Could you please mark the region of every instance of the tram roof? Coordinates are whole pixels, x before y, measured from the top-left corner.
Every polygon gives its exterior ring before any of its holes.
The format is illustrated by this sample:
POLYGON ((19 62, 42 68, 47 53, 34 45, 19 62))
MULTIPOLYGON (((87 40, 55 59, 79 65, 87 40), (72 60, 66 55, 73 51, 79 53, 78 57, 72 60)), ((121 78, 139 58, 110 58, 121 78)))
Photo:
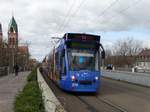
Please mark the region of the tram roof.
POLYGON ((71 40, 77 38, 81 38, 81 40, 85 40, 88 39, 89 40, 100 41, 100 35, 89 34, 83 33, 65 33, 63 37, 64 40, 71 40))
POLYGON ((87 39, 87 41, 95 41, 99 43, 100 41, 100 35, 89 34, 83 33, 65 33, 63 37, 63 38, 60 39, 55 46, 55 48, 56 48, 61 45, 64 45, 65 41, 71 40, 72 41, 76 39, 79 41, 85 40, 84 41, 87 39))

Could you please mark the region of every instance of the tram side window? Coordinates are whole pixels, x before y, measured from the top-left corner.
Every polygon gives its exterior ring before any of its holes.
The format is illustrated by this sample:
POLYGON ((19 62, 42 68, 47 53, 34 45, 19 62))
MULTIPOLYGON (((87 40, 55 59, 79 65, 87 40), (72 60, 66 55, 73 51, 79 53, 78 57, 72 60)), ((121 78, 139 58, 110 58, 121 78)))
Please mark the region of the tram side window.
POLYGON ((55 55, 55 59, 56 67, 57 69, 59 64, 58 59, 58 51, 55 55))
POLYGON ((66 73, 64 72, 66 72, 65 68, 66 70, 65 63, 65 52, 62 52, 61 57, 61 71, 62 75, 66 75, 66 73))
POLYGON ((62 58, 62 74, 66 75, 65 74, 65 73, 64 66, 65 68, 64 61, 64 55, 62 58))

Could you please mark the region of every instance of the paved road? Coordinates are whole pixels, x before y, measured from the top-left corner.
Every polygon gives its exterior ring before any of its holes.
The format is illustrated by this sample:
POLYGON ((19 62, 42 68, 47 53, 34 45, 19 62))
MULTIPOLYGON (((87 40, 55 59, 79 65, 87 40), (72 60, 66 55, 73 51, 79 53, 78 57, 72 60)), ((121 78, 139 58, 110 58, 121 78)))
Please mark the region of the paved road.
MULTIPOLYGON (((101 88, 98 95, 86 94, 78 94, 68 93, 61 90, 55 85, 50 81, 46 79, 47 82, 52 89, 55 94, 62 103, 67 111, 70 112, 150 112, 150 88, 134 85, 123 82, 118 81, 105 78, 102 78, 101 88)), ((43 76, 46 78, 46 75, 43 76)))
POLYGON ((23 72, 18 74, 20 75, 18 76, 13 75, 15 74, 11 74, 7 76, 5 76, 0 78, 0 112, 13 112, 13 105, 14 99, 18 92, 22 90, 22 89, 26 83, 26 78, 29 73, 30 72, 23 72))

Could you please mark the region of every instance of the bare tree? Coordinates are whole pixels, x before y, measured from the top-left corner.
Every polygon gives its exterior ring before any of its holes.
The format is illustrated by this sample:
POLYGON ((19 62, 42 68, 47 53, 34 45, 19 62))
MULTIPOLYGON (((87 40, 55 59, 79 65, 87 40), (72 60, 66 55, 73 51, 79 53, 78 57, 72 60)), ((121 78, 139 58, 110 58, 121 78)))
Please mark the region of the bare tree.
POLYGON ((106 58, 105 63, 106 65, 111 63, 112 64, 117 67, 129 67, 133 66, 134 62, 135 63, 137 55, 140 53, 143 47, 143 46, 142 42, 131 37, 127 37, 127 38, 120 39, 116 41, 112 47, 112 50, 106 50, 106 58))
POLYGON ((107 46, 105 46, 105 54, 106 58, 112 56, 112 49, 107 46))
POLYGON ((114 45, 114 51, 115 55, 126 56, 134 56, 138 54, 142 49, 142 45, 143 45, 141 41, 140 43, 140 41, 135 39, 131 37, 126 37, 128 38, 121 39, 117 41, 114 45))

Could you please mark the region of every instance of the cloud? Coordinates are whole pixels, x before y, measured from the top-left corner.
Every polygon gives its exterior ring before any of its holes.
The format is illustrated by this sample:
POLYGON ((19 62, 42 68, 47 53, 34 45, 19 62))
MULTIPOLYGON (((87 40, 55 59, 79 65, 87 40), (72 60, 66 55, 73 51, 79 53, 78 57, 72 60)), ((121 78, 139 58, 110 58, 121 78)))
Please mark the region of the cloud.
MULTIPOLYGON (((27 41, 31 43, 30 48, 31 54, 41 60, 50 50, 49 46, 51 43, 51 36, 58 36, 63 34, 66 32, 86 32, 97 33, 105 31, 106 32, 113 32, 128 31, 134 29, 140 28, 145 29, 150 29, 150 13, 148 12, 150 9, 150 1, 146 0, 139 1, 135 0, 118 0, 118 2, 114 3, 112 7, 107 9, 114 1, 110 0, 83 0, 68 0, 13 0, 0 0, 1 5, 0 10, 0 21, 3 25, 3 29, 5 38, 7 38, 7 34, 8 24, 10 20, 12 13, 13 12, 19 28, 19 37, 22 40, 27 41), (64 19, 69 16, 65 16, 70 8, 70 19, 65 23, 67 23, 63 29, 64 19), (57 30, 61 28, 64 30, 57 30), (105 10, 105 13, 101 13, 105 10), (129 10, 122 11, 126 9, 129 10), (69 7, 72 6, 72 8, 69 7)), ((104 43, 110 45, 112 44, 108 38, 108 41, 104 41, 104 43)))

